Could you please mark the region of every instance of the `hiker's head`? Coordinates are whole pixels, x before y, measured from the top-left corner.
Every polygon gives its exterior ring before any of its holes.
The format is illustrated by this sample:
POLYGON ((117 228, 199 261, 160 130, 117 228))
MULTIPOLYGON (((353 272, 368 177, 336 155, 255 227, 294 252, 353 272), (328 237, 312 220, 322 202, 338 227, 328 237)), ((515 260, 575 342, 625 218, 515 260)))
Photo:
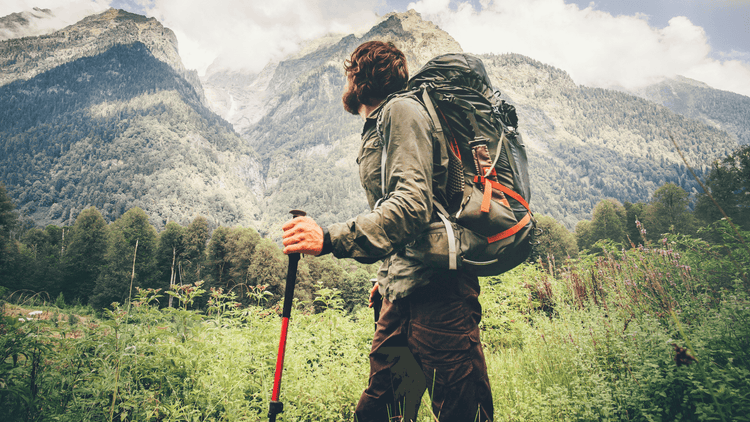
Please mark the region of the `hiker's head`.
POLYGON ((346 110, 353 114, 357 115, 361 104, 374 106, 391 94, 405 88, 408 81, 408 69, 405 55, 392 42, 370 41, 359 46, 345 63, 345 69, 348 80, 347 87, 342 98, 346 110))

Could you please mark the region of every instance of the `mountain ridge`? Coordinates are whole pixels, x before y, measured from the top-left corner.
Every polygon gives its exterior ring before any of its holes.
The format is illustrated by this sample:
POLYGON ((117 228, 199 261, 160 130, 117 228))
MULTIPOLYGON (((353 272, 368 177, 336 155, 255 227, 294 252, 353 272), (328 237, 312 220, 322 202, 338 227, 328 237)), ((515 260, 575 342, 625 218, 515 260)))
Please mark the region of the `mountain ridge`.
POLYGON ((25 36, 37 36, 51 31, 49 28, 39 28, 37 24, 53 18, 55 14, 49 9, 42 9, 35 6, 33 9, 21 12, 17 12, 0 18, 0 41, 8 39, 17 38, 25 36))
MULTIPOLYGON (((148 213, 154 226, 161 228, 172 219, 184 224, 198 215, 206 216, 213 226, 231 224, 255 225, 258 212, 255 197, 246 190, 255 178, 256 155, 239 137, 230 125, 205 107, 202 94, 186 76, 171 31, 164 30, 155 20, 110 9, 49 36, 7 41, 0 44, 0 51, 6 52, 20 46, 56 46, 56 39, 76 33, 87 47, 80 52, 69 46, 60 52, 40 50, 41 61, 30 56, 12 76, 13 80, 0 86, 0 140, 0 177, 22 212, 39 224, 72 224, 79 212, 87 206, 96 206, 110 222, 137 205, 148 213)), ((14 65, 7 56, 0 56, 6 70, 14 65)))
MULTIPOLYGON (((14 80, 0 85, 0 105, 12 111, 0 115, 0 137, 7 164, 0 176, 21 209, 40 223, 69 224, 85 205, 96 205, 110 222, 132 205, 144 208, 158 228, 171 219, 183 223, 198 214, 209 214, 211 225, 251 225, 265 235, 276 236, 290 209, 304 209, 322 225, 342 221, 368 209, 359 181, 356 159, 362 120, 343 111, 340 99, 345 80, 343 62, 358 44, 373 39, 392 41, 406 53, 412 74, 434 55, 463 50, 453 37, 413 11, 387 15, 363 35, 330 36, 285 59, 270 63, 258 74, 215 69, 201 82, 183 69, 173 32, 152 19, 111 10, 46 36, 0 43, 0 70, 12 69, 14 80), (39 60, 23 56, 25 47, 44 47, 39 60), (77 43, 57 48, 69 34, 82 34, 77 43), (148 63, 147 76, 137 63, 148 63), (41 115, 31 121, 35 108, 41 115)), ((594 205, 607 196, 624 202, 648 201, 657 187, 672 181, 692 193, 698 188, 668 140, 673 134, 699 173, 714 159, 721 158, 738 145, 728 133, 674 112, 668 108, 627 93, 576 85, 565 71, 518 54, 480 55, 495 87, 519 111, 520 129, 528 145, 532 182, 532 210, 553 217, 572 229, 578 221, 589 218, 594 205)))
POLYGON ((88 16, 77 23, 48 34, 39 36, 10 39, 0 42, 0 87, 19 79, 27 80, 39 74, 50 70, 64 63, 85 57, 96 55, 116 45, 142 42, 156 58, 168 64, 193 85, 205 103, 203 91, 196 71, 190 71, 185 68, 178 53, 178 42, 174 32, 164 26, 155 19, 112 8, 102 13, 88 16))

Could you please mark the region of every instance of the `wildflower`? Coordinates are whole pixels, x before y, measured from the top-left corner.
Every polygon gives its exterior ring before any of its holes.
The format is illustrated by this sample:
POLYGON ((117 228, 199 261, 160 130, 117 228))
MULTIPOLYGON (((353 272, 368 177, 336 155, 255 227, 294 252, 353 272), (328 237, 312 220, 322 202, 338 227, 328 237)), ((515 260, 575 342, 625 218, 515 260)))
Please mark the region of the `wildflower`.
POLYGON ((42 311, 33 311, 28 314, 30 316, 35 316, 40 315, 44 312, 42 311))

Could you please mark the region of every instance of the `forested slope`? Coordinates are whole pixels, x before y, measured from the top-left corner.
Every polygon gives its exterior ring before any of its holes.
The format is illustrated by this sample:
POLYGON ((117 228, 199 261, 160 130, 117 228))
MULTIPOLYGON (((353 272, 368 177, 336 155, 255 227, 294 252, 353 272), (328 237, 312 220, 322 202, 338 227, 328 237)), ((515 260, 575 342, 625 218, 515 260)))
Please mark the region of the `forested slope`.
POLYGON ((72 61, 25 81, 19 80, 0 87, 0 133, 2 153, 0 160, 0 176, 23 211, 29 213, 35 221, 71 223, 83 208, 94 204, 110 222, 132 207, 137 206, 149 212, 154 224, 159 228, 171 218, 185 222, 199 214, 211 216, 212 224, 252 224, 257 209, 247 187, 255 168, 252 150, 237 135, 228 123, 206 108, 192 86, 169 65, 156 59, 142 42, 128 45, 118 45, 101 54, 72 61))

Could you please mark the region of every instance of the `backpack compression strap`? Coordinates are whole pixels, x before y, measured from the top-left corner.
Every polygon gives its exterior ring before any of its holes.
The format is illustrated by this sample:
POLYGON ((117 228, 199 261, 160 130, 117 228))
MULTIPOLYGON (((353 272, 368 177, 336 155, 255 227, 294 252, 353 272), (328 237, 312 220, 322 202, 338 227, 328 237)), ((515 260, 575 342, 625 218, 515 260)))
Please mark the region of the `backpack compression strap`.
POLYGON ((489 205, 488 203, 485 211, 485 202, 489 202, 487 192, 491 192, 491 188, 497 189, 519 202, 527 211, 526 216, 514 226, 502 232, 487 238, 488 242, 491 243, 501 240, 516 234, 530 222, 531 218, 530 207, 526 200, 522 196, 498 182, 479 176, 475 176, 474 182, 484 184, 485 188, 484 189, 485 193, 483 200, 482 211, 485 212, 489 212, 489 205))

